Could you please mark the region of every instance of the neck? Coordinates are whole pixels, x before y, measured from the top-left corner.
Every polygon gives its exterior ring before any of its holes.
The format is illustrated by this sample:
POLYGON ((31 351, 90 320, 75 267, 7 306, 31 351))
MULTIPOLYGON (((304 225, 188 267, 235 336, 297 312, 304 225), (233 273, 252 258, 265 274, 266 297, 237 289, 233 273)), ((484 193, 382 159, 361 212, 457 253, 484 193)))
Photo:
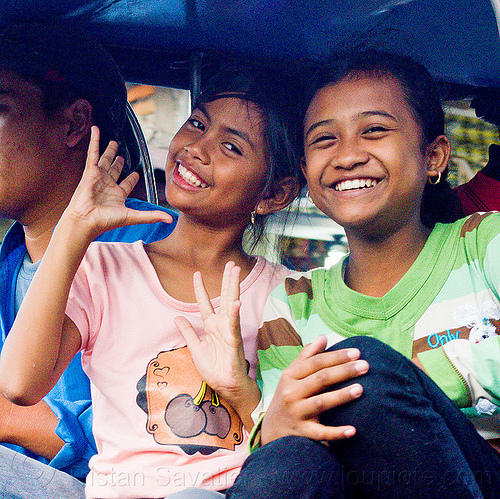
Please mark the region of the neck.
POLYGON ((346 285, 357 292, 370 296, 381 297, 391 290, 408 271, 417 258, 423 248, 431 230, 421 224, 417 228, 413 227, 396 232, 385 238, 377 240, 369 240, 347 233, 350 252, 345 277, 346 285))
POLYGON ((181 213, 173 233, 161 242, 150 245, 153 250, 157 249, 193 268, 202 271, 206 269, 214 270, 219 268, 223 269, 226 262, 231 260, 241 267, 243 275, 247 273, 253 268, 254 260, 242 250, 242 240, 244 229, 244 225, 224 227, 216 226, 208 226, 181 213))
POLYGON ((35 262, 42 258, 48 246, 54 229, 71 198, 68 195, 66 199, 54 200, 50 206, 44 206, 40 209, 32 211, 29 215, 27 215, 18 221, 23 225, 26 247, 32 261, 35 262))

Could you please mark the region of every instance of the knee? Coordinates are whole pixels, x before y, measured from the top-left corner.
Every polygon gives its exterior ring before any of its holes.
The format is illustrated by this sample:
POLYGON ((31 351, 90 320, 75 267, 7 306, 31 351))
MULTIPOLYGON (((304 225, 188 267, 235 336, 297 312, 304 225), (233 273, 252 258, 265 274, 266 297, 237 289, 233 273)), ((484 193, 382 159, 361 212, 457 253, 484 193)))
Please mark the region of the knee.
POLYGON ((258 466, 262 465, 267 468, 269 462, 291 465, 295 463, 301 467, 306 467, 317 468, 319 462, 330 459, 329 451, 327 447, 317 442, 304 437, 290 435, 275 440, 263 446, 251 454, 243 466, 258 466))
MULTIPOLYGON (((344 348, 358 348, 361 353, 361 358, 369 362, 369 369, 367 373, 357 378, 348 380, 332 386, 332 391, 355 383, 361 384, 363 388, 363 395, 359 398, 332 411, 327 411, 328 418, 337 417, 355 416, 358 423, 364 417, 369 424, 373 415, 385 410, 386 407, 392 406, 392 401, 406 399, 410 392, 417 391, 410 388, 420 385, 420 378, 417 372, 419 370, 411 361, 389 346, 374 338, 358 336, 349 338, 331 347, 332 351, 344 348)), ((331 420, 328 424, 333 424, 331 420)))

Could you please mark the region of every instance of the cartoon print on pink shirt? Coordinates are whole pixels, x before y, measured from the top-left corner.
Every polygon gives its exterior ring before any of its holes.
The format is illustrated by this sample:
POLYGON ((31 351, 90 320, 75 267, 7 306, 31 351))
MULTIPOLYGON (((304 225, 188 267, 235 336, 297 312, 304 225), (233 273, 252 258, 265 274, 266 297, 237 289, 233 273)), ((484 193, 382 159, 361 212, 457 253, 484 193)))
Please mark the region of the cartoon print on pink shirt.
POLYGON ((137 403, 148 415, 146 429, 154 438, 157 443, 165 445, 178 445, 189 454, 197 452, 209 454, 220 448, 232 450, 243 441, 243 426, 241 420, 233 408, 204 382, 199 376, 190 356, 188 349, 184 347, 173 351, 159 353, 148 365, 146 375, 137 385, 139 392, 137 403))

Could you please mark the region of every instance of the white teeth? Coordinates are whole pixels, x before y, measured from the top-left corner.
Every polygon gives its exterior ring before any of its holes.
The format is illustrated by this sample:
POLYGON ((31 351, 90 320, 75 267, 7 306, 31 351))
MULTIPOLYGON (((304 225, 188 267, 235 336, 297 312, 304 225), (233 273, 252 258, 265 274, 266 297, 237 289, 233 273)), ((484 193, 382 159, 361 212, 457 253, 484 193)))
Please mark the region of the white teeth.
POLYGON ((358 179, 346 180, 339 182, 334 186, 335 190, 341 192, 346 190, 350 190, 374 187, 378 182, 376 179, 364 178, 366 179, 358 179))
POLYGON ((207 184, 203 182, 195 175, 182 165, 178 163, 178 172, 181 177, 189 183, 193 185, 198 187, 205 188, 207 187, 207 184))

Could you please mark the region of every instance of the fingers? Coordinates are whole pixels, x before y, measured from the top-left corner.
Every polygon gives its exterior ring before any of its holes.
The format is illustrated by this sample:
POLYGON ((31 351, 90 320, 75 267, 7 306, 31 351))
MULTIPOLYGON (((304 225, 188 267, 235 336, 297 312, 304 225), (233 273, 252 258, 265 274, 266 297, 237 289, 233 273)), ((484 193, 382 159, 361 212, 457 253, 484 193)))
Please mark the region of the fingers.
POLYGON ((193 283, 195 294, 200 311, 201 316, 204 321, 208 319, 214 312, 210 299, 207 292, 200 272, 195 272, 193 276, 193 283))
POLYGON ((319 423, 311 421, 304 428, 301 436, 318 441, 330 441, 343 440, 351 437, 355 435, 356 431, 355 427, 350 425, 340 426, 336 427, 332 426, 326 426, 319 423))
MULTIPOLYGON (((92 126, 87 158, 87 167, 92 166, 97 166, 105 170, 112 178, 116 182, 118 179, 123 168, 124 160, 121 156, 116 156, 118 149, 118 143, 111 140, 101 157, 99 153, 100 151, 99 145, 100 137, 100 132, 97 126, 92 126)), ((136 179, 132 189, 137 181, 136 179)))
POLYGON ((298 358, 299 358, 301 362, 306 359, 310 358, 321 352, 325 350, 327 344, 327 340, 324 335, 320 335, 312 342, 306 345, 301 351, 298 358))
POLYGON ((240 324, 239 311, 241 307, 241 300, 236 300, 238 301, 234 301, 232 307, 229 319, 229 323, 230 329, 235 335, 237 337, 239 336, 241 339, 240 324))
MULTIPOLYGON (((354 396, 349 390, 355 385, 335 391, 336 396, 330 395, 324 397, 314 398, 337 384, 352 380, 366 373, 369 368, 368 362, 359 359, 360 353, 358 349, 345 349, 334 351, 322 352, 326 341, 319 339, 305 347, 297 359, 284 370, 279 384, 280 394, 286 404, 291 404, 298 400, 313 399, 312 406, 305 412, 309 414, 318 414, 326 409, 321 406, 322 401, 330 405, 336 401, 342 402, 342 397, 354 396)), ((356 385, 355 390, 359 390, 360 386, 356 385)))
MULTIPOLYGON (((313 372, 300 380, 300 385, 295 387, 296 395, 305 398, 311 397, 328 389, 332 386, 341 383, 354 379, 364 374, 368 371, 369 367, 368 363, 362 360, 347 362, 329 367, 325 367, 319 370, 313 372)), ((289 375, 293 379, 295 373, 284 372, 285 380, 289 375)))
POLYGON ((227 316, 232 314, 234 302, 239 300, 240 290, 240 267, 236 266, 234 262, 230 261, 226 263, 224 271, 221 290, 221 300, 220 304, 221 312, 227 316))
MULTIPOLYGON (((231 260, 225 265, 221 287, 220 302, 220 312, 225 315, 231 317, 233 312, 234 303, 239 301, 240 268, 235 265, 231 260)), ((193 276, 193 282, 196 298, 200 309, 200 313, 204 321, 211 315, 215 313, 202 279, 201 273, 197 272, 193 276)), ((236 309, 239 310, 239 305, 236 309)))
POLYGON ((363 392, 363 387, 358 383, 356 383, 337 390, 333 390, 324 392, 301 401, 301 414, 304 419, 309 419, 315 418, 326 411, 350 402, 360 397, 363 392))
POLYGON ((261 443, 265 444, 278 438, 289 435, 295 435, 311 439, 317 441, 329 441, 342 440, 354 436, 356 432, 355 427, 351 425, 333 426, 327 426, 320 423, 317 417, 315 418, 299 420, 300 419, 290 419, 287 414, 273 413, 269 411, 265 414, 262 424, 261 433, 261 443))
POLYGON ((297 358, 290 365, 288 369, 293 372, 297 379, 305 378, 323 369, 331 367, 343 365, 358 360, 360 356, 360 351, 355 348, 342 349, 334 351, 324 352, 326 344, 326 337, 320 336, 313 342, 305 346, 297 358))
MULTIPOLYGON (((123 168, 124 164, 124 159, 120 156, 116 156, 118 149, 118 143, 114 141, 110 141, 107 147, 102 155, 99 159, 98 166, 108 173, 115 183, 117 181, 123 168)), ((129 180, 129 184, 133 183, 132 187, 130 190, 134 187, 138 180, 138 176, 132 176, 131 180, 129 180)))
POLYGON ((91 134, 88 149, 86 163, 86 169, 97 166, 99 161, 99 147, 100 133, 98 127, 92 125, 91 130, 91 134))
MULTIPOLYGON (((120 187, 123 189, 125 197, 128 197, 137 183, 139 179, 139 175, 137 172, 133 172, 125 178, 121 183, 120 181, 120 187)), ((116 183, 117 178, 115 179, 116 171, 120 170, 120 173, 123 166, 123 160, 120 156, 116 159, 120 159, 122 163, 121 165, 115 167, 114 171, 115 173, 110 173, 116 183)), ((118 175, 119 177, 119 172, 118 175)))

